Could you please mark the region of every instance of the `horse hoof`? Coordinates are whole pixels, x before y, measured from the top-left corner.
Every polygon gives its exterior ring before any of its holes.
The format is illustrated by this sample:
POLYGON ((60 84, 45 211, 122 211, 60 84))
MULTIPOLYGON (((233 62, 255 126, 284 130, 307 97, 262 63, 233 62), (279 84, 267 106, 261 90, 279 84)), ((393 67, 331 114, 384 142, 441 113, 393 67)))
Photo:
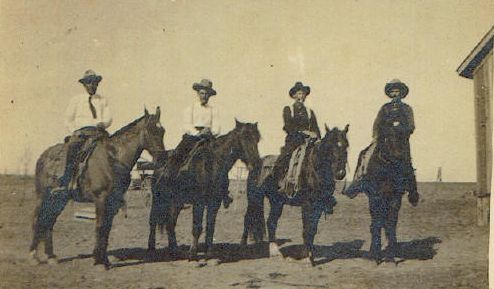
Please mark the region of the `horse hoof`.
POLYGON ((271 257, 275 257, 282 256, 281 251, 280 253, 279 247, 276 243, 272 242, 269 245, 269 256, 271 257))
POLYGON ((371 252, 365 252, 362 256, 362 258, 376 263, 378 266, 381 262, 382 264, 382 259, 378 254, 371 252))
POLYGON ((240 245, 241 248, 243 248, 247 247, 247 240, 245 238, 241 238, 243 239, 241 240, 239 245, 240 245))
POLYGON ((47 263, 51 265, 55 265, 59 263, 59 261, 56 256, 52 257, 51 257, 47 259, 47 263))
POLYGON ((206 260, 214 259, 215 255, 213 250, 211 249, 209 250, 205 253, 205 256, 206 260))
POLYGON ((35 266, 40 264, 41 263, 38 257, 37 258, 37 254, 36 250, 34 250, 29 253, 29 259, 28 257, 29 263, 29 264, 35 266))
POLYGON ((111 268, 111 264, 109 260, 107 259, 109 258, 105 258, 102 260, 95 260, 94 265, 103 265, 106 270, 109 270, 111 268))
POLYGON ((199 259, 197 253, 197 249, 193 250, 189 250, 189 255, 188 260, 191 261, 198 261, 199 259))

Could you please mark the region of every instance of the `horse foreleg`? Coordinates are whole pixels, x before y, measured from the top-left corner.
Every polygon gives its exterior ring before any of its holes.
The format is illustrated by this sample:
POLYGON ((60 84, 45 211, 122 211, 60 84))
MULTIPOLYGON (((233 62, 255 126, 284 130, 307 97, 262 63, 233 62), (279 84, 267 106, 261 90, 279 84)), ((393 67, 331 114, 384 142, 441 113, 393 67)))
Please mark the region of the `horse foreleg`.
POLYGON ((270 257, 280 256, 281 254, 278 244, 276 242, 276 232, 278 221, 282 213, 283 205, 281 202, 270 198, 270 211, 267 222, 268 230, 268 237, 270 245, 269 246, 270 253, 270 257))
POLYGON ((111 196, 107 199, 100 199, 96 201, 96 242, 94 250, 94 256, 95 260, 94 265, 103 264, 107 270, 110 268, 111 264, 108 259, 107 252, 109 234, 112 226, 112 222, 114 217, 118 211, 120 202, 116 202, 119 200, 114 200, 111 196))
POLYGON ((319 206, 315 206, 312 204, 306 204, 302 206, 303 231, 304 247, 304 257, 308 257, 311 265, 314 265, 315 253, 314 240, 317 233, 317 229, 319 220, 322 213, 322 204, 319 206))
POLYGON ((384 198, 375 196, 369 196, 369 204, 371 219, 370 231, 371 235, 371 243, 369 252, 367 256, 364 256, 370 259, 374 260, 378 263, 382 262, 381 261, 381 231, 383 227, 386 214, 387 208, 386 200, 384 198))
POLYGON ((393 196, 389 204, 388 215, 387 213, 386 219, 384 224, 385 234, 388 242, 386 250, 386 259, 394 262, 394 257, 396 256, 397 244, 396 230, 398 218, 399 211, 401 207, 401 203, 402 195, 393 196))
POLYGON ((257 189, 252 188, 247 190, 247 194, 248 204, 246 213, 244 217, 244 229, 240 245, 246 247, 249 236, 253 239, 256 244, 262 241, 265 233, 266 227, 264 216, 264 195, 257 189))
POLYGON ((206 258, 211 258, 213 255, 213 245, 216 217, 221 204, 221 200, 219 199, 214 199, 208 202, 207 211, 206 235, 205 239, 206 251, 206 258))
POLYGON ((201 201, 197 201, 193 206, 193 222, 192 231, 193 239, 191 247, 189 253, 189 260, 191 260, 197 257, 198 248, 198 244, 199 238, 202 232, 203 227, 202 226, 204 210, 204 203, 201 201))

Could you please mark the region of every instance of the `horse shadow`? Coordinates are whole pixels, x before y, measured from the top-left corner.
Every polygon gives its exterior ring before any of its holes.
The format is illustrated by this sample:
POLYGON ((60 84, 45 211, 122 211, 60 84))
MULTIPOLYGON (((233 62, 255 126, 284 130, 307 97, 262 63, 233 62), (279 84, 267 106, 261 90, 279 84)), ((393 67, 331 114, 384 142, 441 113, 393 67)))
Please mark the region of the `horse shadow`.
MULTIPOLYGON (((191 247, 187 245, 181 245, 176 252, 171 252, 167 247, 158 249, 151 252, 144 248, 121 248, 108 251, 108 255, 117 259, 119 261, 113 263, 112 268, 132 266, 149 263, 164 262, 170 262, 184 260, 189 260, 188 250, 191 247)), ((244 246, 234 243, 218 243, 214 245, 214 254, 209 258, 217 260, 217 264, 221 264, 238 262, 244 260, 249 260, 269 258, 269 242, 260 242, 260 243, 244 246)), ((337 242, 331 245, 315 245, 315 260, 314 265, 321 265, 339 259, 350 259, 363 258, 366 251, 362 250, 365 241, 360 239, 346 242, 337 242)), ((401 259, 399 262, 410 260, 430 260, 436 255, 438 250, 435 245, 443 242, 437 237, 427 237, 429 238, 411 240, 411 241, 398 242, 396 252, 396 258, 401 259)), ((280 248, 283 257, 298 260, 304 259, 304 245, 299 244, 285 246, 280 248)), ((58 263, 64 263, 79 259, 93 258, 93 254, 81 254, 76 256, 60 259, 58 263)), ((277 241, 280 246, 291 241, 290 239, 282 239, 277 241)), ((198 248, 200 252, 204 252, 205 244, 201 243, 198 248)), ((197 261, 206 257, 200 253, 197 261)))
POLYGON ((437 254, 438 248, 435 248, 435 245, 440 243, 443 241, 437 237, 433 236, 422 239, 417 239, 409 241, 402 242, 398 242, 396 252, 396 257, 405 260, 428 260, 432 259, 437 254))
MULTIPOLYGON (((315 245, 315 259, 314 264, 315 266, 324 264, 339 259, 349 259, 364 258, 364 256, 367 251, 362 250, 362 246, 366 243, 362 240, 355 240, 347 242, 337 242, 331 245, 315 245)), ((431 260, 437 253, 438 249, 434 246, 442 242, 438 237, 427 237, 429 238, 411 240, 411 241, 398 242, 395 257, 401 262, 408 260, 431 260)), ((284 257, 289 257, 296 260, 300 260, 304 258, 304 245, 290 245, 279 249, 284 257)))
MULTIPOLYGON (((337 259, 346 259, 361 258, 364 252, 361 249, 364 243, 364 240, 354 240, 347 242, 337 242, 331 245, 315 245, 315 259, 314 265, 319 265, 327 263, 337 259)), ((304 258, 304 253, 305 245, 290 245, 279 249, 284 257, 288 257, 296 260, 300 260, 304 258)))
MULTIPOLYGON (((186 245, 180 245, 176 251, 171 252, 168 247, 157 249, 153 251, 149 251, 145 248, 136 247, 134 248, 121 248, 108 251, 108 256, 112 256, 119 261, 112 263, 112 268, 125 267, 149 263, 164 262, 170 262, 184 260, 189 260, 189 253, 190 246, 186 245)), ((216 259, 218 264, 265 258, 269 258, 269 242, 260 242, 260 243, 244 246, 233 243, 218 243, 214 245, 214 252, 210 259, 216 259)), ((94 254, 80 254, 76 256, 60 259, 58 263, 66 263, 75 260, 92 258, 94 254)), ((197 257, 191 261, 200 261, 206 259, 203 253, 205 249, 205 244, 201 243, 198 247, 199 253, 197 257)), ((289 239, 278 240, 280 244, 286 243, 292 241, 289 239)))

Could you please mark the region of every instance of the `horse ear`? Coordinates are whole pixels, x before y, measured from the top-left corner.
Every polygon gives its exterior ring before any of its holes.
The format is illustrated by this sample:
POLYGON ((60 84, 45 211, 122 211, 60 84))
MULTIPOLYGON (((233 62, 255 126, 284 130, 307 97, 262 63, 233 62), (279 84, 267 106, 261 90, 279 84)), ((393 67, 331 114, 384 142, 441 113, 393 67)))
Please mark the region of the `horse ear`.
POLYGON ((345 133, 347 133, 349 129, 349 124, 346 124, 345 129, 344 128, 345 133))
POLYGON ((148 116, 149 114, 149 113, 146 107, 144 109, 145 116, 148 116))
POLYGON ((241 123, 240 123, 236 117, 235 118, 236 127, 239 127, 241 123))
POLYGON ((330 130, 327 124, 325 122, 325 125, 324 123, 326 132, 327 134, 330 130))
POLYGON ((254 126, 257 130, 258 126, 258 122, 255 122, 254 125, 254 126))
POLYGON ((160 113, 161 115, 160 108, 159 106, 156 107, 156 111, 155 115, 157 119, 160 119, 160 113))

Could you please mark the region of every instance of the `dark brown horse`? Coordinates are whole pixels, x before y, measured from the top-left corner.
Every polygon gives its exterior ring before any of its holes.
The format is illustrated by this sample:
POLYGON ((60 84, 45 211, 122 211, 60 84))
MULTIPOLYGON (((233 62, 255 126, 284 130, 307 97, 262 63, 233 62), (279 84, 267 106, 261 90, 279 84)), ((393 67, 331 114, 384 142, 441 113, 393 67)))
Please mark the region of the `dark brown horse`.
POLYGON ((256 124, 236 122, 236 127, 225 135, 218 137, 203 148, 203 153, 199 152, 196 158, 191 162, 190 175, 185 174, 181 175, 175 180, 168 181, 162 176, 166 168, 164 167, 155 172, 155 182, 153 186, 153 204, 150 216, 150 232, 148 246, 149 250, 155 250, 156 227, 166 225, 169 249, 174 253, 177 248, 177 242, 175 232, 175 228, 178 216, 184 204, 193 204, 193 242, 190 249, 190 258, 196 258, 199 238, 202 232, 203 215, 207 207, 207 220, 205 241, 206 245, 206 256, 210 257, 213 252, 213 239, 216 217, 228 185, 228 173, 234 164, 239 159, 245 163, 250 170, 260 162, 257 144, 261 138, 256 124))
MULTIPOLYGON (((389 126, 384 132, 382 137, 377 140, 376 147, 368 163, 366 174, 360 179, 354 181, 352 185, 343 193, 351 198, 355 197, 360 192, 364 192, 368 196, 371 219, 371 223, 370 230, 372 239, 369 253, 364 256, 379 263, 380 263, 385 256, 386 261, 394 262, 397 246, 396 230, 399 211, 401 207, 402 197, 405 191, 409 191, 409 202, 414 206, 418 205, 419 195, 414 189, 410 193, 411 188, 416 188, 415 179, 413 175, 413 168, 411 168, 409 139, 410 133, 399 125, 397 126, 389 126), (381 232, 383 228, 388 241, 384 257, 381 247, 381 232)), ((361 154, 365 154, 365 149, 361 154)))
MULTIPOLYGON (((87 162, 87 168, 80 183, 77 195, 82 199, 96 203, 96 242, 94 250, 95 264, 103 264, 108 269, 110 265, 107 255, 108 239, 114 217, 124 202, 123 195, 127 191, 131 178, 130 173, 132 169, 143 150, 147 150, 155 159, 164 151, 163 137, 164 129, 159 122, 160 116, 159 106, 154 115, 150 114, 145 109, 145 115, 124 127, 111 136, 98 142, 87 162)), ((35 210, 33 226, 33 239, 30 248, 30 254, 34 262, 38 262, 37 249, 42 240, 45 244, 45 252, 50 263, 56 263, 56 258, 53 249, 52 231, 57 218, 64 208, 69 200, 73 198, 73 192, 62 191, 52 192, 53 188, 57 186, 58 178, 63 174, 66 152, 66 144, 58 144, 47 149, 40 157, 37 162, 36 168, 35 185, 38 198, 38 203, 35 210)))
MULTIPOLYGON (((281 255, 276 241, 276 231, 278 222, 285 204, 302 207, 303 235, 305 249, 304 256, 309 257, 310 262, 314 265, 314 239, 320 217, 325 207, 324 199, 327 193, 332 194, 335 188, 335 179, 341 180, 345 177, 346 171, 348 141, 346 136, 348 131, 348 124, 343 131, 336 128, 329 130, 326 125, 326 135, 308 150, 303 165, 300 178, 300 192, 293 198, 288 198, 277 190, 277 180, 273 180, 272 175, 268 175, 264 181, 255 180, 255 176, 250 180, 259 184, 261 186, 249 185, 249 208, 246 214, 244 226, 244 232, 241 243, 246 245, 248 233, 256 234, 252 229, 257 230, 258 239, 260 235, 259 231, 263 228, 263 214, 262 210, 263 197, 267 196, 270 202, 270 210, 267 222, 268 236, 270 244, 270 256, 281 255)), ((262 173, 258 173, 256 177, 262 177, 262 173)))

